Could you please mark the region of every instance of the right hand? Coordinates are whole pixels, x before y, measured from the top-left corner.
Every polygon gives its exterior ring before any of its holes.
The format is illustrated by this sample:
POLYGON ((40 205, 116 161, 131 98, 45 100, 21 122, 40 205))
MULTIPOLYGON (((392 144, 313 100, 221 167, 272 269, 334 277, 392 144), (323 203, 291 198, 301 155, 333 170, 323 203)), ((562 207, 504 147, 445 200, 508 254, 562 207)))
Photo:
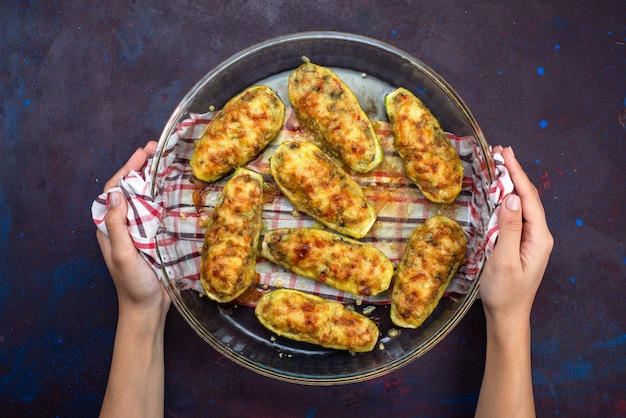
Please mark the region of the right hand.
POLYGON ((494 152, 501 152, 515 188, 516 193, 506 197, 499 211, 499 236, 492 255, 487 261, 481 278, 480 295, 487 319, 497 318, 507 321, 528 321, 535 296, 545 271, 554 242, 553 238, 548 228, 544 211, 537 191, 516 159, 511 148, 494 147, 494 152))

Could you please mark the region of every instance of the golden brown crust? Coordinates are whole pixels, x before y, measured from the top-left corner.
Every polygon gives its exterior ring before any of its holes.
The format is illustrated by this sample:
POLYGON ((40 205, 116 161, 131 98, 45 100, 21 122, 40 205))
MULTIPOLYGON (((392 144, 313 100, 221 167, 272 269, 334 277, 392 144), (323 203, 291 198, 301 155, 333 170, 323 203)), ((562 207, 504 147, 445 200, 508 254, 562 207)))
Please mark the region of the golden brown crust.
POLYGON ((274 180, 281 191, 294 205, 297 209, 316 219, 331 229, 355 238, 361 238, 365 236, 375 221, 377 216, 375 210, 367 200, 361 187, 350 177, 329 157, 325 154, 314 144, 305 142, 284 141, 270 159, 270 167, 274 180))
POLYGON ((456 222, 444 216, 434 216, 415 228, 407 244, 401 261, 396 270, 392 293, 391 316, 392 322, 397 326, 409 328, 418 328, 428 317, 434 311, 456 271, 465 258, 466 248, 466 238, 464 232, 456 222))
POLYGON ((342 161, 352 170, 363 173, 371 170, 378 166, 384 157, 381 145, 370 120, 360 106, 356 97, 350 89, 332 70, 306 61, 290 75, 288 81, 288 92, 290 100, 298 118, 307 128, 311 130, 330 152, 342 161))
POLYGON ((262 197, 263 179, 259 174, 240 167, 225 185, 219 201, 212 213, 205 235, 200 267, 201 283, 206 293, 210 298, 222 303, 229 302, 241 295, 254 281, 257 250, 262 224, 263 196, 262 197))
POLYGON ((417 185, 426 198, 433 202, 448 204, 453 202, 461 191, 464 169, 461 160, 437 120, 426 106, 414 95, 406 89, 399 88, 393 92, 387 95, 385 99, 385 106, 394 137, 394 144, 403 161, 405 172, 408 178, 417 185))
POLYGON ((235 169, 248 163, 276 137, 282 128, 285 112, 284 104, 276 94, 269 88, 265 86, 254 86, 244 91, 228 101, 195 144, 190 163, 195 177, 205 182, 212 182, 222 177, 235 169))
POLYGON ((255 309, 255 314, 260 322, 268 329, 276 334, 293 340, 315 344, 328 348, 358 352, 364 352, 371 351, 375 346, 379 335, 379 331, 375 323, 363 315, 348 309, 340 303, 326 300, 317 296, 295 290, 285 289, 279 289, 264 294, 259 300, 255 309))
POLYGON ((350 292, 356 295, 368 296, 377 294, 388 289, 392 278, 394 269, 392 264, 382 252, 373 246, 320 229, 314 228, 285 228, 266 231, 262 243, 261 255, 267 259, 301 276, 310 278, 320 281, 338 289, 350 292))

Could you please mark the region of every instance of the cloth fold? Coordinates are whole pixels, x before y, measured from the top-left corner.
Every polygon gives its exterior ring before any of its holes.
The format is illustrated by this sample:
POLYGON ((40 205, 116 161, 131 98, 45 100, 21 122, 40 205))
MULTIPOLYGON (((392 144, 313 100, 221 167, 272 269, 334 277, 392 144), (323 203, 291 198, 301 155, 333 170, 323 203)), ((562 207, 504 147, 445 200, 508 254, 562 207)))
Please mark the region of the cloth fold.
MULTIPOLYGON (((180 123, 175 132, 157 146, 157 152, 139 172, 131 172, 120 181, 118 186, 98 196, 91 206, 93 221, 102 232, 108 235, 104 221, 109 194, 114 191, 122 192, 128 203, 128 228, 135 245, 154 270, 160 280, 173 280, 181 290, 190 289, 203 292, 199 279, 199 264, 203 239, 203 228, 226 180, 211 183, 203 193, 203 206, 200 211, 193 202, 197 187, 191 182, 190 158, 194 142, 211 122, 214 112, 204 114, 191 114, 188 119, 180 123)), ((461 157, 466 172, 461 195, 450 207, 443 208, 425 200, 403 174, 399 157, 393 148, 391 130, 386 122, 376 122, 375 126, 385 153, 385 161, 373 173, 353 176, 363 187, 367 197, 379 211, 377 226, 363 240, 381 249, 394 263, 399 260, 409 235, 417 224, 435 214, 447 215, 458 221, 468 235, 468 258, 447 289, 448 293, 465 294, 478 277, 486 258, 490 256, 498 235, 498 208, 505 196, 513 192, 513 185, 501 155, 494 152, 492 166, 487 162, 474 138, 446 134, 461 157), (495 179, 490 181, 490 171, 495 179)), ((373 303, 389 303, 389 293, 367 298, 359 298, 315 281, 300 277, 260 258, 257 267, 259 286, 266 288, 287 287, 311 292, 330 299, 345 301, 359 299, 373 303)), ((291 203, 282 197, 278 197, 264 207, 265 228, 320 226, 305 215, 298 216, 291 203)), ((280 142, 288 139, 305 140, 292 109, 288 109, 288 117, 279 137, 249 166, 270 180, 268 160, 280 142)))

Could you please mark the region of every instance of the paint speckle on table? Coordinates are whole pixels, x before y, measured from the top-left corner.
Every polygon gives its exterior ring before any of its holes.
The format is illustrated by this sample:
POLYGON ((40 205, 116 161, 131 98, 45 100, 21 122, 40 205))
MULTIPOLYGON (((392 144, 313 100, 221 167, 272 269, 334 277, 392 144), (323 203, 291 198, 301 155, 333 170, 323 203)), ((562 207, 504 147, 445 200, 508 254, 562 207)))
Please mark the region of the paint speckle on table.
POLYGON ((548 122, 545 120, 541 120, 538 125, 542 130, 546 128, 548 126, 548 122))
POLYGON ((583 221, 580 219, 576 219, 575 224, 576 222, 576 226, 580 227, 583 226, 583 221))
POLYGON ((558 51, 559 49, 560 51, 560 47, 561 48, 559 44, 556 44, 554 47, 554 49, 558 51))
POLYGON ((575 277, 571 277, 570 280, 570 281, 573 285, 574 283, 575 285, 576 279, 575 277))
POLYGON ((537 67, 537 74, 542 75, 544 75, 545 71, 543 67, 537 67))

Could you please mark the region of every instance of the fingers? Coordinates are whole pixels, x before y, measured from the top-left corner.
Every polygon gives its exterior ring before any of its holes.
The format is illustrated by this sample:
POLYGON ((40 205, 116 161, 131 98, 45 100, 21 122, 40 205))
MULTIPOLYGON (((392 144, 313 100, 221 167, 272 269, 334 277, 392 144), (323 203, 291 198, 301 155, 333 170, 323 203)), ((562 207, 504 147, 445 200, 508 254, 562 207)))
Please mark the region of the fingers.
POLYGON ((149 141, 145 146, 136 150, 131 156, 121 169, 119 169, 105 185, 104 190, 105 192, 110 189, 117 186, 122 178, 132 171, 137 171, 141 169, 151 155, 155 153, 157 145, 157 142, 153 141, 149 141))
POLYGON ((492 147, 492 152, 495 153, 502 153, 503 149, 503 147, 499 145, 492 147))
POLYGON ((516 159, 511 146, 502 150, 502 155, 505 160, 505 164, 509 172, 517 194, 521 199, 524 216, 525 221, 533 223, 545 223, 545 217, 544 210, 539 197, 537 190, 527 176, 524 170, 516 159))
POLYGON ((155 141, 148 141, 144 147, 143 146, 143 150, 147 153, 148 157, 154 154, 156 151, 158 143, 155 141))
POLYGON ((533 252, 537 252, 549 255, 553 245, 553 238, 548 228, 544 209, 537 190, 528 178, 522 167, 516 159, 512 149, 509 147, 502 150, 502 154, 505 160, 505 164, 508 170, 516 192, 520 196, 524 224, 523 225, 523 248, 527 242, 529 248, 533 248, 533 252))
MULTIPOLYGON (((506 197, 498 212, 499 233, 496 247, 494 252, 501 252, 504 254, 519 254, 523 228, 521 199, 518 195, 511 194, 506 197)), ((520 257, 505 257, 508 262, 518 262, 520 257)))
POLYGON ((108 198, 108 210, 105 218, 105 222, 109 235, 112 262, 119 262, 125 258, 133 255, 135 251, 134 243, 128 231, 127 218, 127 205, 126 200, 122 194, 117 192, 112 192, 108 198))

